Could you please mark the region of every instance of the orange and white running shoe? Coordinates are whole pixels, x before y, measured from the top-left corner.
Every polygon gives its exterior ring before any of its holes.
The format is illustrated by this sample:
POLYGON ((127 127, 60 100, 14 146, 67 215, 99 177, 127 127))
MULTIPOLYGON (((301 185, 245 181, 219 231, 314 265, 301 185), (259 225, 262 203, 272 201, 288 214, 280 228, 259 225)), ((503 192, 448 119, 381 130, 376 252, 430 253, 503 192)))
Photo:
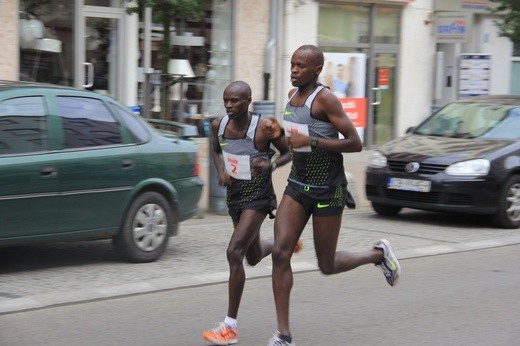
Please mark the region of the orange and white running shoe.
POLYGON ((293 252, 297 254, 297 253, 301 252, 301 251, 303 247, 303 242, 299 239, 296 244, 294 248, 294 251, 293 252))
POLYGON ((204 331, 201 336, 206 340, 210 342, 214 345, 232 345, 238 343, 237 337, 238 335, 238 328, 233 328, 229 326, 223 322, 220 322, 218 326, 212 329, 204 331))

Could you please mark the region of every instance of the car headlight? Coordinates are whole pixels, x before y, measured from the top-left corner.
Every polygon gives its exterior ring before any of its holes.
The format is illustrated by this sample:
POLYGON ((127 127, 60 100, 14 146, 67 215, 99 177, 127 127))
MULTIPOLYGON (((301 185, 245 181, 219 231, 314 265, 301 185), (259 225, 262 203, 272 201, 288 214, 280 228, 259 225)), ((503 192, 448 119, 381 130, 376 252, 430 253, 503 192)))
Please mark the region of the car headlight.
POLYGON ((368 161, 368 166, 372 168, 383 168, 387 166, 387 158, 381 152, 377 151, 373 151, 370 155, 368 161))
POLYGON ((474 176, 480 176, 489 174, 490 164, 489 160, 483 159, 476 159, 472 160, 460 162, 450 165, 446 170, 446 174, 450 175, 454 175, 461 176, 459 175, 474 176))

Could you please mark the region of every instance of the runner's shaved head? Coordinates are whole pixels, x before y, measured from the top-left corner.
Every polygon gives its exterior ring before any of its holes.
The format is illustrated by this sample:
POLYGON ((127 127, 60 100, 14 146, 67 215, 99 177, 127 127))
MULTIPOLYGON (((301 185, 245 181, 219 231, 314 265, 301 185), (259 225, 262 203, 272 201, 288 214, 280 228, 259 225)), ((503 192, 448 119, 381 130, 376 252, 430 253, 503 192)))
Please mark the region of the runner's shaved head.
POLYGON ((312 60, 316 65, 317 66, 323 66, 324 64, 324 56, 322 51, 317 47, 313 45, 302 45, 295 51, 305 52, 307 55, 308 59, 312 60))
POLYGON ((252 92, 250 87, 248 83, 238 80, 240 81, 235 81, 229 84, 226 88, 224 92, 229 92, 227 91, 238 93, 242 95, 247 98, 253 97, 252 96, 252 92))

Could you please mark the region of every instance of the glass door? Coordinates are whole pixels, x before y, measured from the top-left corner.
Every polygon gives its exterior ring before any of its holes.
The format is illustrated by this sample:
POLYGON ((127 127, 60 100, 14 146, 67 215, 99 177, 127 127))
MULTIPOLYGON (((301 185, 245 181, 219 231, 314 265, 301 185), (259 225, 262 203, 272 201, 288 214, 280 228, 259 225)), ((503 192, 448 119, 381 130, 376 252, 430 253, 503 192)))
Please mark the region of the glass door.
POLYGON ((396 73, 397 55, 392 53, 376 53, 374 61, 373 83, 370 100, 372 113, 371 117, 373 126, 373 144, 377 145, 382 144, 394 138, 394 116, 396 89, 396 73))
POLYGON ((123 38, 121 27, 122 27, 122 14, 121 9, 91 6, 84 6, 79 22, 81 23, 78 31, 80 46, 77 59, 78 63, 76 69, 76 86, 111 96, 117 99, 121 99, 122 93, 122 73, 123 63, 121 53, 123 38))

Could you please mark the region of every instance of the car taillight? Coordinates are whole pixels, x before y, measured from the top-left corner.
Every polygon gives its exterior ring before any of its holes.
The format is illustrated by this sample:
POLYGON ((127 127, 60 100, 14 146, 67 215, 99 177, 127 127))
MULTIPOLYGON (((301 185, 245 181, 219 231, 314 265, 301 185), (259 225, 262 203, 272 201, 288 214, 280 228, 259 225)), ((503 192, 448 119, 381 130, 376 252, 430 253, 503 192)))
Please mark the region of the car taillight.
POLYGON ((196 157, 194 166, 194 170, 193 175, 195 176, 199 176, 200 172, 199 154, 199 153, 197 150, 196 157))

